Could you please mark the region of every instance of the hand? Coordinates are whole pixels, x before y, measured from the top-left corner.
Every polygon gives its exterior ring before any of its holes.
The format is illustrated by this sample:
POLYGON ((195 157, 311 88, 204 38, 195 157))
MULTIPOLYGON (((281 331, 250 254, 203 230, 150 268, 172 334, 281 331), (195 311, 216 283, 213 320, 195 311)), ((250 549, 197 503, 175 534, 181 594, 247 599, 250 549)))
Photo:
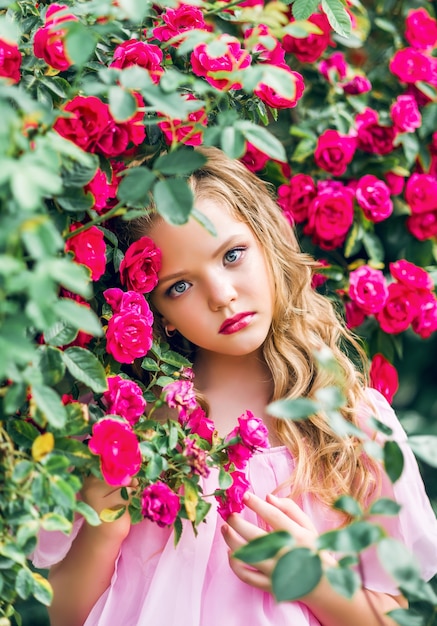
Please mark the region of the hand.
MULTIPOLYGON (((264 501, 253 494, 247 493, 244 500, 247 507, 252 510, 266 523, 266 527, 274 531, 285 530, 294 538, 297 546, 313 549, 318 535, 317 531, 311 520, 294 501, 289 498, 279 498, 269 494, 264 501)), ((256 525, 246 520, 240 514, 231 514, 222 529, 224 538, 230 549, 229 559, 230 565, 235 574, 244 582, 252 586, 271 592, 271 575, 278 559, 282 553, 280 553, 275 557, 250 566, 232 556, 233 552, 247 543, 267 533, 256 525)), ((337 562, 328 554, 324 554, 323 560, 327 566, 333 566, 337 562)))

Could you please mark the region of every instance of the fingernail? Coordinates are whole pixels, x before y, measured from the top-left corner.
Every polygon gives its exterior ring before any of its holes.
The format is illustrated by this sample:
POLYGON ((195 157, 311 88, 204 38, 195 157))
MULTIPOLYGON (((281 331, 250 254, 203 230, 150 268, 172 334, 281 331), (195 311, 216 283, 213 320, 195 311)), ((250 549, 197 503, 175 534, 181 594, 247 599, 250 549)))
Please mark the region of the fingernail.
POLYGON ((250 497, 250 493, 249 492, 245 492, 243 496, 243 501, 245 502, 249 501, 250 497))

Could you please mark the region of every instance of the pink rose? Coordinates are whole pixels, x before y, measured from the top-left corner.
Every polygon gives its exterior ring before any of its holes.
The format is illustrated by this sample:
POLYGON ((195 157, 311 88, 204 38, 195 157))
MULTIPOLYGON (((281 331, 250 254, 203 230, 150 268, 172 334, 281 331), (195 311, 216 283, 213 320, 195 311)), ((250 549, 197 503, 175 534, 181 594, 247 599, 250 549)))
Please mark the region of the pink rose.
POLYGON ((350 272, 349 277, 349 296, 362 310, 368 314, 374 314, 380 311, 383 307, 388 296, 388 290, 384 275, 381 270, 377 270, 367 265, 363 265, 350 272))
POLYGON ((158 282, 158 275, 161 265, 161 252, 149 237, 143 237, 130 245, 120 265, 120 278, 122 285, 126 286, 131 290, 143 293, 147 293, 153 290, 158 282))
POLYGON ((163 58, 163 54, 160 48, 156 45, 134 39, 131 39, 122 43, 116 47, 110 67, 115 67, 121 69, 133 66, 138 66, 144 68, 149 74, 154 84, 158 83, 164 71, 161 65, 163 58))
POLYGON ((344 92, 349 95, 359 95, 371 91, 372 85, 370 81, 367 77, 357 74, 350 79, 346 82, 342 83, 341 86, 344 92))
POLYGON ((358 182, 355 190, 357 202, 361 207, 366 218, 372 222, 377 223, 386 219, 393 213, 393 204, 390 195, 390 191, 387 185, 383 181, 372 175, 364 175, 358 182))
POLYGON ((437 237, 437 209, 435 210, 413 215, 407 218, 406 224, 407 228, 412 235, 421 241, 435 237, 437 237))
POLYGON ((356 121, 358 148, 366 152, 382 155, 385 155, 393 151, 395 147, 393 143, 397 133, 396 129, 392 126, 384 126, 379 124, 379 117, 377 112, 367 107, 363 112, 358 114, 355 119, 356 121))
POLYGON ((344 54, 341 52, 335 52, 328 57, 322 60, 319 64, 318 69, 325 79, 332 83, 344 79, 347 73, 348 64, 347 63, 344 54))
POLYGON ((249 142, 246 142, 245 153, 240 160, 250 171, 255 172, 262 170, 266 165, 270 158, 249 142))
POLYGON ((370 386, 380 392, 387 400, 390 404, 392 402, 393 398, 399 387, 398 374, 396 368, 381 354, 376 354, 372 360, 369 374, 370 376, 370 386))
POLYGON ((115 314, 109 319, 106 334, 106 349, 118 362, 130 364, 136 359, 145 356, 152 346, 153 340, 153 334, 152 327, 147 317, 140 316, 134 311, 128 311, 115 314))
POLYGON ((387 184, 390 190, 391 195, 399 195, 403 190, 405 184, 405 180, 403 176, 397 174, 391 171, 384 173, 387 184))
POLYGON ((126 419, 131 425, 135 424, 144 412, 146 407, 146 403, 140 386, 133 381, 121 377, 117 375, 113 376, 107 378, 108 386, 108 390, 103 395, 103 400, 106 406, 106 413, 118 415, 126 419))
POLYGON ((405 48, 396 51, 389 64, 389 68, 392 73, 399 78, 399 80, 405 83, 429 82, 432 76, 431 60, 426 54, 413 48, 405 48))
POLYGON ((19 83, 21 76, 20 71, 22 60, 22 55, 15 43, 10 43, 0 37, 0 77, 8 78, 13 83, 19 83))
POLYGON ((114 313, 134 312, 139 316, 144 316, 150 325, 153 323, 153 315, 148 304, 143 295, 137 292, 131 291, 124 292, 118 288, 111 288, 104 291, 103 295, 106 301, 111 307, 114 313))
POLYGON ((256 55, 256 59, 258 63, 264 63, 277 66, 283 66, 285 63, 285 51, 278 40, 273 34, 270 28, 264 24, 258 24, 256 27, 245 30, 244 35, 245 46, 247 50, 256 55))
POLYGON ((422 8, 417 9, 412 9, 408 12, 405 24, 406 28, 405 33, 405 37, 410 45, 417 49, 433 49, 437 44, 437 21, 429 15, 426 9, 422 8))
POLYGON ((231 486, 225 491, 224 495, 216 496, 216 499, 219 504, 217 511, 225 521, 231 513, 239 513, 244 507, 243 498, 250 486, 250 484, 247 480, 243 472, 235 471, 231 474, 233 482, 231 486))
POLYGON ((354 156, 357 144, 357 138, 340 134, 337 130, 329 129, 321 134, 318 139, 314 157, 317 166, 335 176, 339 176, 345 173, 348 165, 352 160, 354 156))
POLYGON ((35 57, 44 59, 47 64, 56 69, 62 71, 66 70, 72 66, 73 62, 68 56, 65 45, 65 40, 68 30, 61 27, 64 22, 79 21, 76 16, 68 12, 70 7, 53 3, 48 7, 45 17, 45 25, 36 31, 34 37, 33 49, 35 57))
POLYGON ((405 198, 410 207, 413 214, 422 213, 437 209, 437 178, 429 174, 413 173, 407 181, 405 191, 405 198))
POLYGON ((309 175, 303 174, 297 174, 291 177, 288 185, 281 185, 278 189, 278 203, 288 220, 291 224, 304 222, 308 216, 308 208, 311 202, 317 196, 316 187, 314 181, 309 175))
MULTIPOLYGON (((238 469, 244 469, 252 455, 252 451, 243 443, 240 440, 235 443, 227 446, 226 450, 229 462, 225 465, 225 469, 229 469, 230 465, 232 464, 238 469)), ((226 437, 226 443, 235 438, 239 436, 239 428, 235 427, 226 437)))
POLYGON ((431 276, 422 268, 404 259, 402 259, 389 264, 390 272, 393 277, 399 282, 412 289, 432 291, 434 285, 431 276))
POLYGON ((194 410, 191 411, 183 425, 193 433, 198 435, 201 438, 206 440, 211 446, 216 433, 215 424, 211 419, 207 418, 205 412, 201 407, 197 406, 194 410))
MULTIPOLYGON (((161 129, 168 144, 176 143, 184 143, 185 145, 196 146, 201 145, 203 140, 203 127, 207 127, 207 115, 204 107, 199 104, 199 109, 189 113, 187 119, 169 119, 158 123, 159 128, 161 129)), ((184 99, 192 101, 198 101, 193 94, 186 94, 184 99)))
POLYGON ((262 420, 255 417, 251 411, 248 410, 238 418, 239 428, 239 434, 243 444, 253 451, 260 449, 269 447, 268 431, 262 420))
POLYGON ((97 142, 110 123, 111 119, 108 106, 95 96, 75 96, 72 100, 65 105, 64 110, 72 115, 68 117, 59 117, 54 124, 54 128, 60 135, 76 144, 84 150, 90 152, 95 152, 97 142))
POLYGON ((88 443, 90 451, 100 456, 101 468, 102 473, 105 480, 109 485, 120 486, 126 486, 130 484, 133 476, 139 472, 142 458, 137 438, 130 425, 121 421, 107 417, 100 420, 93 425, 92 435, 88 443))
MULTIPOLYGON (((104 233, 96 226, 92 226, 84 231, 67 239, 65 246, 65 252, 69 251, 73 253, 75 262, 86 266, 90 269, 92 281, 96 281, 104 274, 106 266, 106 245, 104 241, 104 233)), ((82 226, 79 222, 70 227, 70 233, 82 226)))
POLYGON ((419 312, 415 319, 413 319, 412 324, 413 331, 425 339, 429 338, 437 329, 437 301, 435 295, 430 292, 420 293, 419 306, 419 312))
POLYGON ((225 34, 221 34, 215 39, 226 48, 224 53, 215 54, 212 47, 204 43, 196 45, 191 55, 191 64, 193 73, 198 76, 204 77, 209 84, 221 90, 238 89, 242 88, 241 83, 232 78, 231 73, 249 67, 251 63, 251 57, 248 52, 242 49, 239 40, 232 36, 225 34), (215 72, 230 72, 230 78, 214 78, 215 72))
POLYGON ((117 181, 114 181, 115 176, 113 176, 112 180, 108 182, 107 175, 99 168, 98 168, 92 180, 84 186, 84 191, 91 193, 94 198, 94 202, 93 209, 100 215, 104 213, 109 209, 108 204, 116 197, 117 185, 117 181))
POLYGON ((143 492, 142 497, 142 514, 145 518, 157 523, 161 527, 167 526, 173 524, 180 510, 180 502, 179 497, 164 483, 159 481, 146 487, 143 492))
POLYGON ((328 20, 324 14, 313 14, 307 20, 317 26, 321 32, 320 34, 312 33, 305 37, 299 38, 286 34, 282 40, 282 45, 286 52, 293 54, 301 63, 312 63, 319 59, 327 48, 331 43, 331 29, 328 20))
MULTIPOLYGON (((311 288, 316 289, 324 284, 328 280, 328 276, 322 273, 318 272, 314 270, 311 283, 311 288)), ((330 263, 326 259, 321 258, 317 259, 318 265, 321 269, 325 267, 327 268, 331 267, 330 263)))
MULTIPOLYGON (((165 23, 161 26, 154 27, 152 31, 155 38, 162 42, 166 42, 175 37, 193 29, 203 30, 207 29, 202 10, 196 7, 186 4, 181 4, 176 8, 167 8, 164 12, 160 14, 159 19, 165 23)), ((177 47, 183 39, 182 36, 177 43, 172 43, 173 47, 177 47)))
POLYGON ((285 71, 288 75, 287 79, 293 87, 294 96, 291 99, 282 95, 269 85, 265 83, 259 83, 253 92, 269 107, 278 109, 289 108, 293 108, 297 103, 303 94, 304 88, 304 84, 302 76, 298 72, 290 70, 288 66, 284 66, 284 78, 281 80, 285 80, 285 71))
POLYGON ((187 460, 193 473, 201 476, 206 477, 210 474, 210 469, 207 464, 207 452, 197 444, 196 441, 187 437, 184 440, 184 446, 182 454, 187 460))
POLYGON ((354 301, 346 301, 344 307, 345 305, 345 312, 346 326, 351 329, 359 326, 363 323, 366 318, 366 315, 362 308, 357 305, 354 301))
POLYGON ((391 118, 395 126, 400 133, 408 132, 412 132, 421 126, 422 120, 415 98, 410 95, 399 95, 396 100, 395 103, 391 106, 390 111, 391 118))
POLYGON ((308 217, 308 221, 304 228, 304 234, 311 236, 314 243, 324 250, 332 250, 342 245, 353 222, 354 211, 352 194, 345 188, 324 191, 316 196, 309 205, 308 217))
POLYGON ((178 380, 164 386, 162 392, 165 398, 165 401, 169 408, 176 408, 178 412, 180 420, 184 423, 186 421, 187 413, 192 410, 196 409, 197 405, 197 401, 195 392, 193 382, 188 380, 178 380))
POLYGON ((397 334, 406 330, 410 325, 419 312, 419 307, 418 298, 416 292, 400 283, 393 283, 388 286, 388 297, 382 310, 376 316, 380 326, 383 331, 390 334, 397 334))

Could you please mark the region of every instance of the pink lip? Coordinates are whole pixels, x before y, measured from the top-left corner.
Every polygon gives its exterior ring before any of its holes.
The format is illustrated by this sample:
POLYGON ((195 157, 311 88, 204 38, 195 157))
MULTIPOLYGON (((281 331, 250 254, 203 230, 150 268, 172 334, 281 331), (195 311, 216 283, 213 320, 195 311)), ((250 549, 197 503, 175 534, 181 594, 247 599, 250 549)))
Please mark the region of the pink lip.
POLYGON ((255 314, 256 313, 250 312, 246 312, 237 314, 232 317, 225 320, 220 327, 218 333, 226 335, 235 333, 244 328, 251 322, 255 314))

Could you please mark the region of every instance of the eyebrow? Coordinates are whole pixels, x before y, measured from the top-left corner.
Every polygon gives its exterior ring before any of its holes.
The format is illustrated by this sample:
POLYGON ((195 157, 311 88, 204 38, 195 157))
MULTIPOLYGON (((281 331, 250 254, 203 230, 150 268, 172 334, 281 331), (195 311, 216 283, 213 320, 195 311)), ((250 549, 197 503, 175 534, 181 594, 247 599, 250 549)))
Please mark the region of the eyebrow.
MULTIPOLYGON (((232 243, 237 241, 239 239, 244 236, 242 232, 240 236, 238 233, 233 235, 226 240, 216 249, 212 255, 212 259, 217 256, 224 250, 229 247, 232 243)), ((175 279, 183 277, 187 272, 186 270, 182 270, 163 277, 159 278, 158 288, 162 284, 175 279)))

